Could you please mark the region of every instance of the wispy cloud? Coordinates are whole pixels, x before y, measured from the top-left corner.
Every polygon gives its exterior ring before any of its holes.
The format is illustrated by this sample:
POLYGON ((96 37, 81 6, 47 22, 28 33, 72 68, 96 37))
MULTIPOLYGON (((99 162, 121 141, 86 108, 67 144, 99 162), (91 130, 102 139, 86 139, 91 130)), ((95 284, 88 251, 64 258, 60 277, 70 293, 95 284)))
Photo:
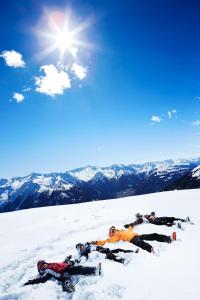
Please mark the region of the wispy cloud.
POLYGON ((200 120, 197 120, 191 123, 193 124, 191 125, 196 126, 200 126, 200 120))
POLYGON ((87 67, 84 67, 76 63, 73 63, 72 67, 71 68, 71 69, 75 74, 78 79, 82 80, 86 77, 87 73, 87 67))
POLYGON ((0 57, 2 57, 4 59, 7 66, 16 68, 19 67, 23 68, 26 65, 23 59, 21 54, 13 50, 9 51, 5 50, 7 51, 3 51, 0 55, 0 57))
POLYGON ((14 100, 18 103, 20 103, 24 101, 24 99, 25 99, 23 94, 15 92, 14 94, 13 92, 13 100, 14 100))
POLYGON ((52 65, 45 65, 40 68, 40 70, 44 72, 46 74, 43 76, 35 77, 36 89, 37 92, 43 93, 52 97, 53 97, 58 94, 63 94, 64 90, 70 88, 71 88, 71 81, 67 72, 63 71, 64 70, 59 71, 55 66, 51 64, 52 65))
POLYGON ((23 90, 23 92, 27 92, 31 91, 31 87, 24 87, 23 90))
POLYGON ((151 119, 153 123, 159 123, 163 120, 162 119, 160 116, 154 115, 153 115, 151 119))
POLYGON ((176 114, 176 110, 174 109, 170 111, 168 111, 168 117, 171 119, 173 116, 174 115, 176 114))

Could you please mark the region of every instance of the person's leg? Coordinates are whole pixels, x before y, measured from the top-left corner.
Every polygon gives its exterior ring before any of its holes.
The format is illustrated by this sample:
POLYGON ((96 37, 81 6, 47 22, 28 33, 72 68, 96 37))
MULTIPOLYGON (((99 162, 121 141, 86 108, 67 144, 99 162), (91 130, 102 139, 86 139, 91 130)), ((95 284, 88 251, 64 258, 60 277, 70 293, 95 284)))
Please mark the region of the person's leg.
POLYGON ((144 234, 139 236, 141 240, 142 238, 142 240, 155 241, 162 242, 171 243, 171 237, 169 236, 164 235, 155 233, 151 234, 144 234))
POLYGON ((113 249, 109 251, 112 253, 117 253, 121 252, 126 253, 131 253, 135 251, 131 250, 128 250, 117 248, 118 249, 113 249))
POLYGON ((175 222, 176 221, 186 222, 186 220, 181 218, 174 218, 175 222))
POLYGON ((65 272, 61 277, 59 280, 62 282, 62 287, 63 291, 70 293, 74 292, 75 291, 75 287, 72 281, 68 272, 65 272))
POLYGON ((157 219, 151 222, 151 223, 155 225, 165 225, 169 227, 173 226, 174 225, 173 221, 172 223, 167 220, 163 220, 157 219))
POLYGON ((124 263, 125 259, 121 258, 117 258, 117 256, 110 252, 111 253, 107 253, 106 255, 106 259, 112 260, 116 262, 123 263, 124 263))
POLYGON ((101 246, 97 246, 96 248, 96 252, 97 251, 101 253, 106 254, 111 252, 109 248, 105 248, 101 246))
POLYGON ((96 267, 91 267, 79 266, 75 266, 73 267, 69 267, 71 268, 67 269, 67 273, 70 275, 95 275, 96 273, 96 267))
POLYGON ((157 220, 164 223, 173 223, 176 219, 173 217, 158 217, 157 220))
POLYGON ((145 250, 151 253, 153 248, 151 245, 143 241, 140 237, 141 236, 136 236, 138 237, 135 237, 129 242, 143 249, 144 250, 145 250))

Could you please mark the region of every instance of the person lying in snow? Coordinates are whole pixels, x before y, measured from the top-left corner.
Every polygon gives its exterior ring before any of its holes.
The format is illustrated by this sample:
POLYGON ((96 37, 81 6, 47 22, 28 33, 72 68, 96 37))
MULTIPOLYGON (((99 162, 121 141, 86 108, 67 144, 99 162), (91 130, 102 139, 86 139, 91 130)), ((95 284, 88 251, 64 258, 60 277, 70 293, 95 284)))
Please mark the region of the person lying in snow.
POLYGON ((127 228, 130 226, 135 227, 133 226, 138 225, 144 223, 150 223, 156 225, 165 225, 170 227, 176 224, 175 222, 177 222, 177 227, 180 228, 181 228, 181 223, 179 222, 185 222, 190 221, 189 217, 188 217, 185 219, 178 218, 172 217, 156 217, 155 212, 151 212, 151 214, 147 215, 142 215, 139 213, 136 214, 136 219, 137 220, 132 223, 124 225, 125 228, 127 228))
POLYGON ((144 241, 145 240, 150 241, 154 241, 170 243, 174 240, 176 240, 176 234, 174 231, 171 238, 171 236, 163 235, 155 233, 151 234, 146 234, 140 235, 133 231, 133 227, 130 225, 127 230, 117 230, 114 226, 110 227, 109 232, 109 238, 105 240, 101 240, 93 242, 94 245, 102 246, 106 243, 112 243, 120 241, 124 241, 129 242, 151 253, 155 254, 154 248, 151 245, 144 241))
POLYGON ((79 263, 80 261, 81 263, 81 259, 83 256, 87 260, 89 255, 92 251, 96 251, 103 254, 107 254, 105 258, 117 262, 124 264, 126 262, 124 258, 119 258, 114 254, 122 252, 125 253, 131 253, 135 252, 137 253, 139 249, 138 249, 135 251, 131 250, 127 250, 121 249, 119 248, 110 250, 109 248, 105 248, 101 246, 96 246, 89 242, 84 244, 80 243, 77 244, 76 247, 77 250, 79 255, 79 258, 75 260, 79 263))
POLYGON ((101 275, 101 266, 100 262, 97 267, 75 266, 74 267, 75 262, 70 260, 72 256, 69 256, 64 262, 52 263, 48 263, 43 260, 38 261, 37 266, 38 271, 39 273, 39 277, 35 278, 36 279, 28 280, 24 285, 24 286, 42 283, 44 283, 48 280, 52 278, 54 278, 61 282, 62 284, 63 291, 70 293, 75 291, 75 287, 72 283, 70 276, 73 275, 101 275))

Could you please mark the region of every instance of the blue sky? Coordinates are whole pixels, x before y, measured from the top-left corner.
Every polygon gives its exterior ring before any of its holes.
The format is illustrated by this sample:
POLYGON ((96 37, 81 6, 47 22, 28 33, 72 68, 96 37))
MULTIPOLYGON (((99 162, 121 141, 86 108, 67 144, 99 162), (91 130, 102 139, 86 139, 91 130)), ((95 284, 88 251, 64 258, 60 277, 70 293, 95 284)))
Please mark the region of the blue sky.
POLYGON ((109 165, 115 163, 131 163, 174 158, 199 156, 200 146, 200 7, 199 1, 167 0, 116 1, 112 0, 57 1, 56 6, 54 1, 9 0, 1 4, 0 17, 0 31, 1 37, 0 54, 0 178, 26 175, 32 172, 44 172, 63 171, 86 165, 109 165))

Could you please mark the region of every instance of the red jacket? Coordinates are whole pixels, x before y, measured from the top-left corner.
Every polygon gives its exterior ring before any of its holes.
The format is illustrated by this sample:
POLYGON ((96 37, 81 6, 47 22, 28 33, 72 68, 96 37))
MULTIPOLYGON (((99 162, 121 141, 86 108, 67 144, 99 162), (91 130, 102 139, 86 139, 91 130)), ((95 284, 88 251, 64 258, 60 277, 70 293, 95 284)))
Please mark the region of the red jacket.
POLYGON ((62 262, 58 263, 46 263, 46 264, 45 268, 41 270, 41 268, 39 271, 40 275, 49 274, 53 275, 53 276, 58 278, 62 276, 61 275, 70 267, 70 264, 62 262))

